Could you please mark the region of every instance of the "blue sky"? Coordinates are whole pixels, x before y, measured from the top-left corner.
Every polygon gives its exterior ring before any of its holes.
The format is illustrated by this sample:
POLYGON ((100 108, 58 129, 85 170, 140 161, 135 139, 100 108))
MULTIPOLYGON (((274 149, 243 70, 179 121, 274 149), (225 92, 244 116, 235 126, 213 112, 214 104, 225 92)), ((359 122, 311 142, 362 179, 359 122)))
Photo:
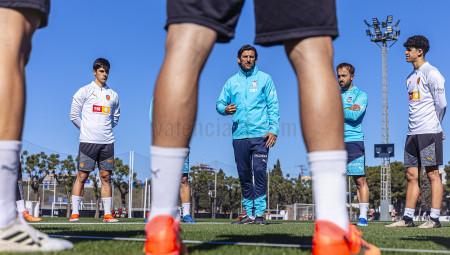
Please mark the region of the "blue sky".
MULTIPOLYGON (((93 80, 92 63, 98 57, 105 57, 112 63, 108 83, 119 95, 121 106, 121 116, 118 127, 114 128, 116 155, 128 160, 128 151, 135 150, 139 178, 148 177, 149 151, 151 137, 148 116, 149 104, 158 72, 164 56, 164 43, 166 32, 163 28, 165 21, 165 1, 134 0, 124 5, 123 1, 83 1, 52 1, 49 26, 36 32, 33 41, 33 49, 27 69, 27 102, 24 135, 24 148, 34 152, 45 151, 49 153, 59 152, 64 158, 67 154, 77 154, 79 132, 69 119, 70 104, 75 91, 93 80)), ((448 11, 450 2, 441 0, 428 4, 418 0, 404 1, 377 1, 337 0, 338 23, 340 36, 334 41, 335 63, 348 62, 356 67, 354 84, 368 93, 369 103, 363 126, 366 146, 366 161, 369 166, 378 165, 380 161, 373 158, 373 144, 381 142, 381 51, 371 43, 365 33, 366 27, 363 20, 369 20, 373 17, 383 20, 389 15, 394 15, 394 21, 400 20, 401 34, 399 40, 388 52, 388 73, 390 140, 396 147, 394 160, 403 160, 403 151, 408 119, 408 97, 405 86, 405 79, 412 70, 412 65, 405 62, 403 42, 410 36, 423 33, 430 41, 431 48, 425 59, 438 68, 444 77, 450 82, 450 68, 446 61, 450 56, 448 49, 449 36, 444 25, 449 24, 448 11)), ((216 160, 227 173, 235 175, 234 160, 230 133, 226 130, 231 124, 231 117, 223 117, 216 112, 215 103, 226 80, 238 71, 236 52, 243 44, 252 44, 254 36, 253 1, 246 1, 236 29, 236 38, 227 44, 216 44, 201 76, 197 121, 198 125, 191 143, 191 165, 196 162, 211 163, 216 160)), ((279 158, 284 172, 296 176, 299 172, 299 165, 307 165, 305 147, 302 139, 299 121, 296 77, 281 46, 267 47, 256 46, 259 55, 258 67, 272 76, 278 93, 280 108, 280 123, 282 131, 274 148, 269 153, 270 168, 279 158)), ((449 141, 444 141, 444 162, 450 161, 449 141)), ((449 115, 444 120, 444 133, 450 134, 449 115)))

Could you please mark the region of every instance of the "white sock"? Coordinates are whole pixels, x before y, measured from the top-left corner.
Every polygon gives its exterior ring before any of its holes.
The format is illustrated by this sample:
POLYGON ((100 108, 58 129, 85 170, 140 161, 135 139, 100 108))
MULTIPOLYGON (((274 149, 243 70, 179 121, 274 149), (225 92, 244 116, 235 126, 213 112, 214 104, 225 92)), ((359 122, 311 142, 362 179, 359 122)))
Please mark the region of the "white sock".
POLYGON ((315 201, 315 211, 317 220, 326 220, 332 222, 346 231, 348 231, 349 220, 346 205, 346 176, 347 152, 344 150, 337 150, 333 151, 320 151, 308 153, 308 158, 312 179, 313 194, 315 201))
POLYGON ((148 220, 149 220, 158 215, 170 215, 176 219, 178 208, 178 204, 180 185, 180 180, 181 178, 185 160, 189 152, 189 148, 169 148, 154 146, 150 146, 151 162, 151 169, 152 173, 151 180, 151 205, 150 214, 148 220))
POLYGON ((255 220, 256 218, 256 216, 248 216, 251 220, 255 220))
POLYGON ((0 143, 0 212, 0 228, 3 228, 11 224, 16 217, 16 203, 15 205, 16 196, 17 176, 20 162, 19 158, 19 154, 21 149, 21 141, 6 141, 2 140, 0 143))
POLYGON ((363 218, 367 220, 367 214, 369 206, 369 203, 359 203, 360 214, 359 218, 363 218))
POLYGON ((182 211, 183 217, 190 214, 190 208, 191 204, 190 202, 188 203, 182 203, 182 209, 183 207, 182 211))
POLYGON ((79 207, 81 200, 82 202, 82 197, 78 196, 72 195, 72 215, 77 214, 79 214, 79 207))
POLYGON ((17 212, 19 213, 23 213, 21 212, 26 211, 25 205, 25 201, 23 200, 18 200, 17 202, 16 200, 17 212))
POLYGON ((404 215, 402 216, 407 216, 411 218, 412 220, 414 217, 415 209, 407 208, 405 208, 404 215))
POLYGON ((102 200, 104 208, 104 215, 112 214, 111 213, 112 197, 105 197, 107 198, 102 198, 102 200))
POLYGON ((430 213, 430 217, 433 218, 439 218, 440 214, 440 209, 437 209, 431 208, 430 213))

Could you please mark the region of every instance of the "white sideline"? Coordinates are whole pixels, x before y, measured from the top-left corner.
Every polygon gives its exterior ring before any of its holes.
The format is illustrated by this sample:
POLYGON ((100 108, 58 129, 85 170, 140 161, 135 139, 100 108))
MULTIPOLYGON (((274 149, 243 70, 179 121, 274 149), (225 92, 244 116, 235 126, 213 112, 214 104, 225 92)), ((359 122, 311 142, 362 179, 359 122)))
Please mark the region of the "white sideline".
MULTIPOLYGON (((291 248, 311 248, 311 245, 289 244, 264 243, 256 243, 234 242, 207 241, 183 240, 184 243, 191 244, 206 244, 229 245, 252 246, 280 247, 291 248)), ((144 242, 147 240, 144 238, 131 238, 109 237, 85 236, 80 236, 58 235, 48 235, 51 237, 62 238, 85 239, 106 240, 129 241, 139 241, 144 242)), ((382 251, 403 252, 407 253, 411 252, 418 253, 425 253, 446 254, 450 254, 450 251, 446 250, 423 250, 407 249, 385 248, 378 248, 382 251)))

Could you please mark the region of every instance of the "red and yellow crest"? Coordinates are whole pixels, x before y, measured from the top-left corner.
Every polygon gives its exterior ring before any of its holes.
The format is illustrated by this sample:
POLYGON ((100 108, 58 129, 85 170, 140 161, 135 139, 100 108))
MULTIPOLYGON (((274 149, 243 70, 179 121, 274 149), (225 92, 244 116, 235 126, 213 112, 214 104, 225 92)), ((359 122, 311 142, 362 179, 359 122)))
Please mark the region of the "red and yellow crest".
POLYGON ((80 167, 84 167, 84 162, 80 162, 80 167))
POLYGON ((109 102, 110 98, 110 95, 106 95, 106 98, 109 102))
MULTIPOLYGON (((417 80, 417 84, 421 83, 420 82, 420 76, 417 80)), ((108 98, 108 100, 109 100, 109 99, 108 98)))

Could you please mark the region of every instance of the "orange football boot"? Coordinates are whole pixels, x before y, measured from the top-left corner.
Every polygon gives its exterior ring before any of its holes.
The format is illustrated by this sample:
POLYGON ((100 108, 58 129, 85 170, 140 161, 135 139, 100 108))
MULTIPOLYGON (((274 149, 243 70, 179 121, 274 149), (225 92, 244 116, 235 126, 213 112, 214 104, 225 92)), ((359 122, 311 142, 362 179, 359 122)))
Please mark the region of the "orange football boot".
POLYGON ((78 214, 75 214, 71 215, 71 216, 69 221, 72 222, 79 221, 79 215, 78 214))
POLYGON ((34 222, 41 221, 42 221, 42 219, 38 217, 35 217, 28 213, 30 212, 26 211, 23 211, 22 213, 26 221, 34 222))
POLYGON ((312 255, 326 255, 330 254, 343 255, 380 255, 381 253, 377 247, 368 243, 362 239, 362 232, 355 227, 354 225, 349 223, 349 231, 346 232, 335 224, 329 221, 321 220, 317 220, 315 223, 315 234, 313 238, 313 242, 312 255))
POLYGON ((145 245, 143 250, 146 255, 159 255, 163 254, 174 255, 179 255, 186 254, 187 250, 186 246, 182 242, 182 240, 179 234, 180 230, 179 225, 180 221, 174 221, 173 217, 166 215, 159 215, 150 220, 147 224, 145 228, 147 234, 146 239, 145 245))
POLYGON ((120 220, 115 219, 111 214, 108 214, 104 216, 103 222, 107 222, 114 223, 112 222, 117 222, 120 220))

